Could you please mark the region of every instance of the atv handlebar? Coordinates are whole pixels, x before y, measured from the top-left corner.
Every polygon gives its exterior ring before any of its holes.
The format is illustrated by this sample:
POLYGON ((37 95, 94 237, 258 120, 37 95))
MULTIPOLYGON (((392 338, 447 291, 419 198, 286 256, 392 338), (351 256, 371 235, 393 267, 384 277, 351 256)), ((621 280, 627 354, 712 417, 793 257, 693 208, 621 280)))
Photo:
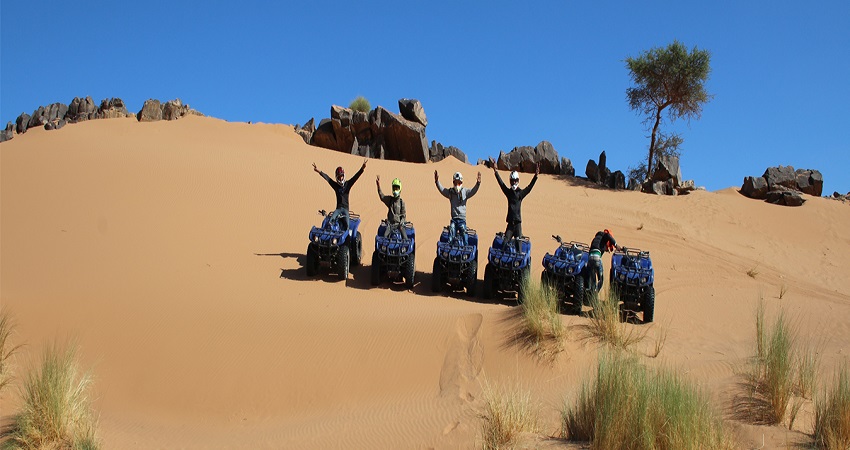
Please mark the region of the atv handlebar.
POLYGON ((563 244, 562 238, 558 235, 552 235, 552 238, 560 244, 563 244))

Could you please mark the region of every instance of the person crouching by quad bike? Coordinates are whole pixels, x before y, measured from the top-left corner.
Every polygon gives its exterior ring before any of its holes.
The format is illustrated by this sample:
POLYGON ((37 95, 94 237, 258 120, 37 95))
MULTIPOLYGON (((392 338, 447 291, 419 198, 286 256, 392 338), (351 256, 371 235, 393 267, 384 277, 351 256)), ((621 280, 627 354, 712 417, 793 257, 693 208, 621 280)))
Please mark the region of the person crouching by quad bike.
POLYGON ((620 249, 609 230, 605 230, 597 232, 590 245, 588 265, 590 285, 593 286, 594 278, 597 278, 595 289, 596 293, 600 291, 603 285, 603 277, 604 272, 602 258, 602 254, 606 252, 620 249))
POLYGON ((436 187, 441 194, 450 200, 451 210, 451 221, 448 228, 450 242, 454 242, 455 236, 459 229, 461 236, 461 242, 464 247, 468 244, 468 237, 466 231, 466 201, 477 193, 481 183, 481 173, 479 172, 475 186, 471 189, 467 189, 462 186, 463 182, 463 177, 460 172, 456 172, 453 177, 453 188, 445 188, 440 184, 438 172, 435 170, 434 174, 436 187))
POLYGON ((497 180, 502 191, 506 197, 508 202, 508 209, 506 218, 507 226, 503 238, 503 250, 506 250, 512 238, 518 238, 514 240, 517 252, 521 252, 521 244, 518 239, 522 237, 521 219, 521 207, 522 201, 532 190, 538 178, 539 172, 539 163, 536 165, 535 174, 529 185, 523 189, 519 189, 519 175, 517 171, 512 171, 510 175, 510 188, 505 185, 498 172, 495 162, 492 157, 489 160, 497 180))
POLYGON ((324 178, 332 188, 336 195, 336 208, 329 217, 328 225, 339 220, 341 230, 348 230, 349 226, 349 193, 354 184, 362 174, 365 169, 368 160, 364 160, 363 164, 357 173, 348 181, 345 180, 345 171, 341 166, 336 168, 336 180, 332 179, 326 174, 318 169, 314 162, 313 167, 314 171, 324 178))
POLYGON ((379 174, 376 178, 377 190, 380 200, 388 207, 387 218, 387 226, 384 235, 385 239, 390 237, 394 229, 398 229, 402 240, 406 242, 410 240, 405 230, 406 212, 405 204, 400 195, 401 189, 401 181, 396 177, 392 182, 392 195, 384 195, 381 189, 379 174))

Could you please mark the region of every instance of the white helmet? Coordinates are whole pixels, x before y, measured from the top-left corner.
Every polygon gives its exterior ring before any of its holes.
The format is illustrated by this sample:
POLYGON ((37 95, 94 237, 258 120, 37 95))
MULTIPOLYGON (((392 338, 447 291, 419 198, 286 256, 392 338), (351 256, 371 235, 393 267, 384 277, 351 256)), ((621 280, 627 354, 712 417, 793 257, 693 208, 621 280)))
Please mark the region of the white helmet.
POLYGON ((463 177, 461 173, 460 172, 456 172, 453 177, 454 180, 461 181, 461 182, 463 181, 463 177))
POLYGON ((516 180, 518 181, 519 179, 519 175, 517 171, 512 171, 510 175, 510 179, 511 181, 516 180))

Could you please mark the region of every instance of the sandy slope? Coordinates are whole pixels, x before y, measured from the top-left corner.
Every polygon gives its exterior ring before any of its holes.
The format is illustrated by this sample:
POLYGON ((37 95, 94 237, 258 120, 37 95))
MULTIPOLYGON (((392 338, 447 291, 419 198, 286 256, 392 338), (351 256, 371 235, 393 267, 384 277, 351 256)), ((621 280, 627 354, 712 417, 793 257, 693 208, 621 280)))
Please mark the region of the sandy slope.
MULTIPOLYGON (((0 298, 19 323, 17 338, 28 345, 26 354, 36 355, 45 341, 77 337, 87 366, 93 367, 104 448, 471 448, 476 442, 482 380, 527 387, 541 405, 544 432, 554 434, 562 398, 574 396, 581 378, 593 368, 597 350, 571 340, 557 361, 545 363, 511 345, 511 302, 488 303, 459 294, 431 295, 429 285, 436 238, 449 216, 449 204, 434 189, 433 170, 448 184, 453 171, 463 170, 469 185, 478 169, 453 160, 424 165, 372 160, 351 195, 352 208, 363 215, 364 254, 371 255, 374 232, 386 209, 378 201, 374 181, 379 173, 386 189, 393 176, 402 178, 409 217, 417 225, 417 284, 412 293, 391 286, 369 287, 369 265, 355 269, 346 284, 327 277, 306 280, 302 267, 309 228, 321 220, 315 210, 333 208, 333 193, 311 169, 312 161, 328 173, 341 163, 352 176, 363 159, 307 146, 288 126, 223 122, 212 118, 189 117, 173 122, 139 123, 132 119, 100 120, 73 125, 56 132, 35 129, 0 146, 0 298)), ((554 248, 551 234, 588 242, 596 230, 610 227, 621 244, 652 250, 657 280, 656 326, 648 327, 651 340, 663 326, 669 333, 661 358, 646 362, 676 366, 710 389, 721 407, 737 381, 732 370, 752 354, 755 303, 763 295, 771 314, 783 306, 800 325, 802 339, 821 342, 824 372, 828 374, 850 351, 850 205, 813 197, 802 208, 783 208, 744 198, 733 189, 674 198, 601 190, 551 176, 542 176, 523 208, 524 230, 534 241, 534 277, 539 277, 541 256, 554 248), (760 274, 754 279, 745 273, 756 266, 760 274), (777 299, 782 285, 789 287, 784 299, 777 299)), ((505 201, 490 171, 482 167, 483 186, 469 204, 469 223, 488 241, 504 227, 505 201)), ((741 445, 760 444, 761 436, 778 445, 801 437, 777 427, 740 426, 741 445)), ((3 392, 0 415, 13 414, 18 401, 10 391, 3 392)), ((564 316, 564 323, 575 324, 588 319, 564 316)))

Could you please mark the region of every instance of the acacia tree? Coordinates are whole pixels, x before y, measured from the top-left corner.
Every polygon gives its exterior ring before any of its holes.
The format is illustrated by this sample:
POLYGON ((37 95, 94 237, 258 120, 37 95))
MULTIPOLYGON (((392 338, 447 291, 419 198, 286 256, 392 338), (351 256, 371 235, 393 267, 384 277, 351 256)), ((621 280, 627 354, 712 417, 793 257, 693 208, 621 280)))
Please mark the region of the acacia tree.
POLYGON ((653 161, 657 159, 659 139, 659 129, 665 109, 670 123, 680 118, 688 120, 701 117, 702 105, 710 100, 713 96, 707 93, 704 85, 710 75, 710 53, 706 50, 699 50, 695 46, 691 52, 679 41, 676 40, 665 48, 657 47, 644 52, 636 58, 630 57, 625 60, 635 87, 627 88, 627 97, 631 109, 646 116, 644 123, 651 126, 651 137, 646 167, 646 179, 650 177, 654 166, 653 161))

